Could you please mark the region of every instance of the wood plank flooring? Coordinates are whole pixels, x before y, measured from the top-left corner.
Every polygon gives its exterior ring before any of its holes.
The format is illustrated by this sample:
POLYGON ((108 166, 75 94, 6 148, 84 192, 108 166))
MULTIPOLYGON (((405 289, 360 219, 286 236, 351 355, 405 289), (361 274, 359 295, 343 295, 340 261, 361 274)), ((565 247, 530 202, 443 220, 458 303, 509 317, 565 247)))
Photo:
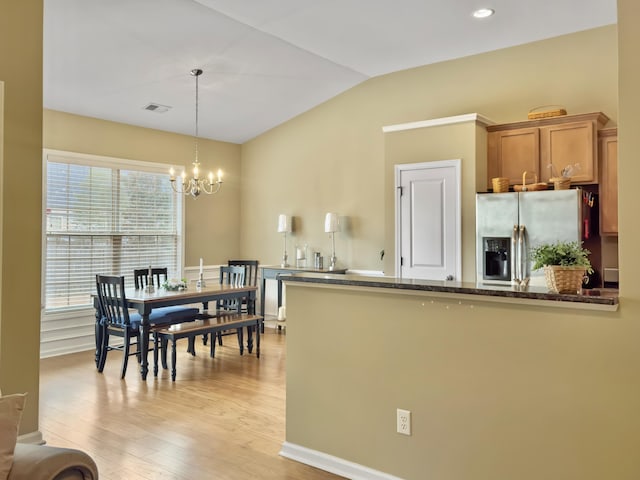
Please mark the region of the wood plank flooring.
POLYGON ((101 480, 209 480, 281 479, 334 480, 341 477, 281 457, 278 453, 285 438, 285 334, 267 327, 262 340, 260 360, 254 353, 240 357, 235 336, 224 337, 224 346, 216 348, 216 358, 210 359, 206 348, 198 338, 196 358, 186 353, 186 340, 178 342, 177 379, 171 382, 170 370, 161 370, 157 379, 150 373, 146 383, 140 379, 138 362, 131 356, 125 380, 120 380, 121 352, 109 352, 104 373, 97 373, 92 352, 84 352, 41 360, 40 385, 40 429, 48 445, 79 448, 90 454, 97 463, 101 480))

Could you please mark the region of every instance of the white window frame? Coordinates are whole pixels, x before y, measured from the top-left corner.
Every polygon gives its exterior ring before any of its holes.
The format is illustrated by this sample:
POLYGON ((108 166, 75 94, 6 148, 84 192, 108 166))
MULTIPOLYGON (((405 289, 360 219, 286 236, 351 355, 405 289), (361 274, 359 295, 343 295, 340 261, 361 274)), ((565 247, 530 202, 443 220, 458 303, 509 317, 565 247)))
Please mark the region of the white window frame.
MULTIPOLYGON (((46 219, 47 185, 47 161, 91 166, 117 168, 164 174, 168 174, 170 167, 178 168, 174 165, 149 162, 88 154, 50 149, 43 149, 42 204, 42 254, 41 277, 41 308, 43 315, 53 318, 70 311, 89 310, 86 306, 63 307, 45 311, 46 277, 46 246, 47 242, 46 219)), ((184 239, 185 229, 185 203, 182 195, 177 195, 177 221, 179 233, 176 264, 182 276, 184 271, 185 245, 184 239)))

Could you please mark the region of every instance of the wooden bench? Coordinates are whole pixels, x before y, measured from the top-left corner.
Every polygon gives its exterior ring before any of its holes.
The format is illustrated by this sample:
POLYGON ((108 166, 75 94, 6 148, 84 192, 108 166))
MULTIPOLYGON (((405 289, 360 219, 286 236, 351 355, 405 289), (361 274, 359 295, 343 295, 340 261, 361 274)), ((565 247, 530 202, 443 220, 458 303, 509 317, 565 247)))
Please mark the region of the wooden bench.
MULTIPOLYGON (((241 356, 244 352, 243 337, 243 328, 247 326, 247 348, 250 354, 253 349, 253 332, 256 331, 256 357, 260 358, 260 331, 264 317, 251 314, 230 312, 221 314, 200 320, 175 324, 168 326, 151 329, 155 339, 154 344, 154 377, 158 372, 158 353, 160 344, 165 345, 171 340, 172 346, 171 354, 172 380, 175 381, 176 373, 176 340, 183 338, 188 338, 192 355, 195 354, 195 337, 200 335, 211 334, 211 338, 215 339, 217 333, 236 328, 241 356)), ((216 341, 210 341, 210 356, 214 358, 216 345, 216 341)), ((166 360, 162 364, 166 369, 166 360)), ((166 347, 163 352, 166 354, 166 347)))

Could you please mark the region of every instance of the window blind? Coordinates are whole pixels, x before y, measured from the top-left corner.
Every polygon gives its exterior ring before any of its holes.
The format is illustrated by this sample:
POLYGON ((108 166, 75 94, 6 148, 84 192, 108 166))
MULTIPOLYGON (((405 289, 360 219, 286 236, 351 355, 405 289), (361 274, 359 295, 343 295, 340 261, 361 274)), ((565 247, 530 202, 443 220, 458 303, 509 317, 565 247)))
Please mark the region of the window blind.
POLYGON ((120 166, 100 166, 74 158, 68 162, 56 156, 56 161, 46 161, 46 185, 45 310, 92 305, 91 294, 95 291, 95 274, 124 275, 126 285, 133 287, 133 272, 134 268, 167 267, 170 276, 176 277, 181 270, 180 259, 181 231, 178 196, 171 189, 168 174, 120 166))

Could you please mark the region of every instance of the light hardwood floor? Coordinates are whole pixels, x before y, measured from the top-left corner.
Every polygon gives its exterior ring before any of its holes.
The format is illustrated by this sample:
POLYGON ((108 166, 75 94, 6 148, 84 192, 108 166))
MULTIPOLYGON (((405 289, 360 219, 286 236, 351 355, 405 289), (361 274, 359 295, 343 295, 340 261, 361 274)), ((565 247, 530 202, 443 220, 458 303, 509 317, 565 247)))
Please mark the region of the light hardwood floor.
POLYGON ((156 379, 151 372, 145 383, 140 378, 135 357, 131 357, 125 381, 119 378, 121 352, 110 352, 102 375, 96 370, 92 352, 84 352, 41 360, 40 378, 40 430, 49 445, 77 448, 88 452, 97 463, 101 480, 173 479, 178 480, 223 479, 227 480, 264 479, 327 480, 341 477, 283 458, 278 454, 285 437, 285 379, 286 335, 268 327, 262 339, 261 358, 257 359, 254 353, 240 357, 235 337, 225 337, 224 346, 216 349, 216 359, 209 358, 208 349, 198 339, 196 358, 186 353, 186 340, 178 341, 177 379, 172 383, 169 371, 163 370, 156 379))

